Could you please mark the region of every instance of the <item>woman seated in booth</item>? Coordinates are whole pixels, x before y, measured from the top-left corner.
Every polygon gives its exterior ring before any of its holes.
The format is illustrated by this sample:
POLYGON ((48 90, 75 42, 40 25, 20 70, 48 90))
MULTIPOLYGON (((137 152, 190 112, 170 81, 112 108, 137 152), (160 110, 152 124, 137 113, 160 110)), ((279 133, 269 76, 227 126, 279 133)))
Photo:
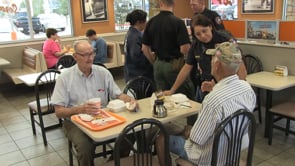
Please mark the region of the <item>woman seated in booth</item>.
POLYGON ((47 67, 49 69, 55 69, 56 64, 60 56, 61 56, 69 52, 70 48, 70 46, 66 46, 64 50, 63 50, 61 45, 60 36, 58 36, 58 32, 56 29, 52 28, 48 28, 46 31, 46 35, 48 39, 46 39, 43 45, 43 48, 42 48, 44 56, 46 61, 47 67))

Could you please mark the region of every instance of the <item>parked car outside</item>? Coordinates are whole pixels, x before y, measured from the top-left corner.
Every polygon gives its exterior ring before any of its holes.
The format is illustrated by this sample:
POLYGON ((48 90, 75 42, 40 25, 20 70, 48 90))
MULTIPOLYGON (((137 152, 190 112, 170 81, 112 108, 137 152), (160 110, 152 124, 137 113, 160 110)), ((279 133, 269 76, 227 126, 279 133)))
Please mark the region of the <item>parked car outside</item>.
POLYGON ((0 42, 5 42, 14 40, 12 38, 12 32, 15 32, 16 34, 16 40, 24 40, 30 38, 19 31, 23 30, 22 28, 18 28, 14 25, 12 19, 11 21, 7 18, 0 18, 0 24, 1 22, 0 31, 0 42))
POLYGON ((40 20, 42 28, 42 31, 45 32, 47 28, 53 28, 60 31, 64 31, 66 27, 67 23, 66 24, 66 19, 65 17, 55 13, 50 13, 48 14, 41 14, 37 16, 40 20))
MULTIPOLYGON (((29 24, 28 19, 29 18, 21 16, 23 17, 19 17, 14 20, 14 24, 19 28, 23 28, 23 33, 28 34, 30 33, 29 28, 29 24)), ((36 34, 38 34, 41 30, 42 32, 42 28, 39 18, 35 17, 32 17, 32 23, 33 29, 35 33, 36 34)))

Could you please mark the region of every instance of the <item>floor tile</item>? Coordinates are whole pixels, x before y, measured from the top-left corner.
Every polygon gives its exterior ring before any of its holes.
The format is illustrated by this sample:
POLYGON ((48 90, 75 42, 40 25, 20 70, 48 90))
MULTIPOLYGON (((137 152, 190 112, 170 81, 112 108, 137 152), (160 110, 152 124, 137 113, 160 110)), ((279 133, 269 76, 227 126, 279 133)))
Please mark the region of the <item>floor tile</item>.
POLYGON ((4 135, 0 135, 0 145, 5 143, 13 141, 12 140, 12 139, 9 134, 2 134, 4 135))
POLYGON ((66 163, 56 152, 52 152, 54 153, 51 153, 44 155, 28 160, 30 165, 33 166, 40 166, 45 164, 46 163, 50 164, 51 165, 60 165, 66 163))
POLYGON ((2 126, 1 124, 0 131, 0 136, 3 135, 8 134, 7 130, 3 127, 2 126))
POLYGON ((8 125, 9 126, 5 126, 6 130, 9 132, 22 131, 20 130, 31 128, 31 124, 30 126, 29 122, 25 121, 26 122, 22 122, 8 125))
POLYGON ((17 146, 14 142, 15 141, 10 141, 12 142, 8 142, 1 144, 0 145, 0 155, 1 155, 11 152, 17 151, 19 150, 17 146))
POLYGON ((28 162, 27 161, 24 161, 10 165, 11 166, 30 166, 28 162))
POLYGON ((295 164, 295 160, 294 155, 286 152, 284 152, 274 157, 269 160, 268 159, 268 163, 270 163, 277 166, 294 166, 295 164))
POLYGON ((27 128, 22 130, 16 131, 14 131, 9 133, 13 140, 17 140, 28 137, 33 136, 33 133, 31 128, 27 128))
POLYGON ((68 145, 68 142, 66 138, 65 137, 58 139, 54 140, 50 140, 48 143, 52 146, 55 151, 58 151, 63 149, 67 149, 68 145))
POLYGON ((22 149, 36 145, 41 144, 43 145, 43 140, 41 135, 32 136, 34 135, 27 137, 26 137, 15 141, 17 145, 20 149, 22 149))
POLYGON ((53 149, 51 146, 44 146, 44 144, 39 144, 34 146, 21 149, 21 151, 25 157, 26 159, 30 159, 44 155, 48 154, 55 151, 53 149))
POLYGON ((24 117, 24 115, 23 117, 20 113, 19 116, 15 116, 8 119, 2 119, 1 122, 4 126, 13 125, 13 124, 22 123, 22 122, 26 123, 28 122, 24 117))
POLYGON ((21 152, 19 151, 14 151, 16 152, 12 152, 2 155, 0 155, 0 162, 2 166, 6 166, 10 165, 23 161, 25 161, 25 159, 21 152))

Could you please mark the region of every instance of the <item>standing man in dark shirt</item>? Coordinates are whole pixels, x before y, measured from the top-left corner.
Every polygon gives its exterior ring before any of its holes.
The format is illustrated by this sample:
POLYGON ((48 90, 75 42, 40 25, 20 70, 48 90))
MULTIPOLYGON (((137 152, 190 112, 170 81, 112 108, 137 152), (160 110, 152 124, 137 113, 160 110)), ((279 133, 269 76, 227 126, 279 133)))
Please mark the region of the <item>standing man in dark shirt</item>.
MULTIPOLYGON (((160 9, 160 13, 152 18, 147 24, 143 37, 143 44, 142 49, 145 55, 149 61, 153 64, 154 70, 154 78, 156 85, 158 89, 167 90, 171 88, 175 81, 178 74, 180 70, 184 64, 184 55, 187 55, 188 51, 190 47, 190 41, 188 33, 184 22, 173 14, 174 0, 159 0, 160 9)), ((187 78, 177 91, 177 93, 181 93, 186 94, 191 100, 194 96, 193 86, 191 81, 187 78)))
POLYGON ((216 30, 224 30, 225 28, 223 24, 220 16, 217 12, 210 10, 205 7, 205 3, 204 0, 190 0, 190 4, 191 8, 195 15, 198 14, 202 14, 209 18, 213 23, 216 30))

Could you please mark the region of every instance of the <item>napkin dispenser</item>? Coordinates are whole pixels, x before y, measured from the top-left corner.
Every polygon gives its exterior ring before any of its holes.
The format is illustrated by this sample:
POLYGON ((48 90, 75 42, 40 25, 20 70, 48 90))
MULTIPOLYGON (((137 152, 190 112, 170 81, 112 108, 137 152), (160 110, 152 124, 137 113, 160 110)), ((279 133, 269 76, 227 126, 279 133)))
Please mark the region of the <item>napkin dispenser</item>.
POLYGON ((274 68, 274 73, 275 75, 284 76, 288 76, 288 71, 287 66, 277 65, 275 65, 274 68))

